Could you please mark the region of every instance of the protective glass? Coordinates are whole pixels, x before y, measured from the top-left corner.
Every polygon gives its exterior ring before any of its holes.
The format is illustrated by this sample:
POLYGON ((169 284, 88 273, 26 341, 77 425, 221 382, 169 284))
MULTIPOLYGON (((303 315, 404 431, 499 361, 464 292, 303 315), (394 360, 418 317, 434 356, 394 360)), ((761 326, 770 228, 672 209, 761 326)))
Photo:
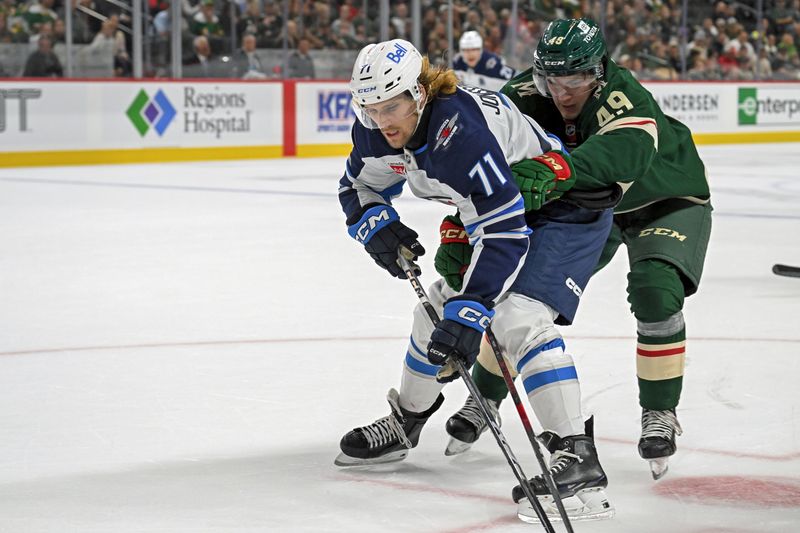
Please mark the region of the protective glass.
POLYGON ((370 129, 380 129, 387 126, 396 124, 406 119, 420 111, 418 102, 411 98, 406 94, 401 94, 385 102, 365 105, 363 106, 352 99, 352 106, 356 115, 361 123, 366 127, 370 129))

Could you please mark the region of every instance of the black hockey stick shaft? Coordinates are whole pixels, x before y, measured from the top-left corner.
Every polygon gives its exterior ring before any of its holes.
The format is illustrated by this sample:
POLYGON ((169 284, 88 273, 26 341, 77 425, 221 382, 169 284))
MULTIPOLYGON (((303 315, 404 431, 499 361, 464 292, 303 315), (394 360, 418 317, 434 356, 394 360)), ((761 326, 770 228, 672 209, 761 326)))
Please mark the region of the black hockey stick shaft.
POLYGON ((542 471, 542 476, 555 503, 568 533, 574 533, 573 529, 562 500, 548 467, 545 461, 530 420, 515 386, 497 339, 490 326, 486 331, 489 342, 515 406, 531 444, 535 455, 542 471))
MULTIPOLYGON (((468 390, 478 405, 482 415, 505 457, 526 496, 530 501, 542 525, 548 533, 555 533, 553 526, 535 495, 525 474, 499 427, 490 414, 483 398, 463 362, 455 357, 454 363, 468 390)), ((398 253, 399 263, 416 293, 422 305, 435 327, 440 321, 437 313, 414 271, 411 263, 402 253, 398 253)))

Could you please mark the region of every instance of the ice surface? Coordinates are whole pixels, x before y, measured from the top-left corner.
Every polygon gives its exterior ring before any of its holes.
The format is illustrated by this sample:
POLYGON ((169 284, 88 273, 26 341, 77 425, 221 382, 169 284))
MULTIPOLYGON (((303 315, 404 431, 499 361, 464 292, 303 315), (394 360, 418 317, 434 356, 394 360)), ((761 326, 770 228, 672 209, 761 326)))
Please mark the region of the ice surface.
MULTIPOLYGON (((399 532, 540 531, 517 520, 510 494, 515 479, 488 433, 463 456, 446 458, 444 423, 467 396, 462 383, 448 385, 445 406, 429 421, 419 445, 403 463, 350 471, 333 466, 342 434, 388 413, 385 391, 398 384, 415 296, 407 282, 389 279, 347 235, 335 194, 344 158, 0 170, 0 532, 233 532, 296 531, 399 532)), ((773 263, 800 264, 800 146, 787 144, 700 148, 709 170, 716 216, 701 291, 687 301, 688 362, 679 418, 685 430, 667 476, 657 483, 636 451, 639 423, 635 368, 635 324, 626 307, 624 252, 589 284, 575 326, 562 330, 581 376, 586 411, 595 414, 599 453, 610 480, 608 492, 618 511, 613 521, 575 524, 578 532, 716 533, 787 532, 800 530, 800 280, 772 275, 773 263)), ((424 283, 435 280, 432 259, 444 206, 407 196, 396 203, 405 222, 418 230, 429 253, 422 261, 424 283)), ((511 403, 501 406, 506 435, 529 476, 537 473, 536 463, 511 403)))

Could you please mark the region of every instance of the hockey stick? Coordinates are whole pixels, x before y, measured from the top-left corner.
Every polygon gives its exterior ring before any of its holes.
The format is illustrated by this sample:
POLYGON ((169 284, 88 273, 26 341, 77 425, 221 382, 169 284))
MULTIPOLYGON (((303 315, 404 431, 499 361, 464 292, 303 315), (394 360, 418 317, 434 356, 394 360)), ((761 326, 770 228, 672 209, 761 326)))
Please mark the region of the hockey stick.
POLYGON ((518 393, 496 337, 489 326, 486 330, 487 337, 515 406, 531 444, 542 471, 542 476, 555 503, 568 533, 574 533, 570 520, 564 507, 562 499, 544 459, 542 452, 523 404, 518 393))
POLYGON ((780 264, 775 264, 772 268, 773 273, 777 275, 789 277, 800 277, 800 267, 780 264))
MULTIPOLYGON (((483 398, 461 359, 454 358, 454 363, 456 368, 466 385, 470 393, 478 405, 482 414, 514 474, 527 497, 530 501, 542 525, 548 533, 555 533, 553 526, 535 495, 523 470, 500 429, 490 414, 483 398)), ((407 277, 434 326, 440 322, 438 315, 413 269, 411 262, 404 256, 402 252, 398 252, 398 260, 407 277)))

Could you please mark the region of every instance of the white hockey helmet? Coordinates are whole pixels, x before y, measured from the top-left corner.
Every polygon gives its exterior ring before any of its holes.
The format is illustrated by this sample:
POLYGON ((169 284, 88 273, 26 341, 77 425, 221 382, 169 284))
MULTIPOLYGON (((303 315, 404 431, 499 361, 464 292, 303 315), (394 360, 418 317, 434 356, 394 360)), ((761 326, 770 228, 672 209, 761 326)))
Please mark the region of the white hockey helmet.
POLYGON ((424 107, 420 85, 418 81, 422 68, 422 57, 417 49, 408 41, 401 39, 394 39, 389 41, 367 45, 359 53, 353 68, 350 84, 350 90, 352 94, 352 105, 357 117, 366 127, 376 129, 378 125, 364 113, 364 106, 384 102, 408 91, 415 102, 417 113, 424 107))
POLYGON ((459 50, 462 51, 466 49, 483 49, 483 40, 479 32, 475 31, 468 31, 463 33, 459 41, 459 50))

